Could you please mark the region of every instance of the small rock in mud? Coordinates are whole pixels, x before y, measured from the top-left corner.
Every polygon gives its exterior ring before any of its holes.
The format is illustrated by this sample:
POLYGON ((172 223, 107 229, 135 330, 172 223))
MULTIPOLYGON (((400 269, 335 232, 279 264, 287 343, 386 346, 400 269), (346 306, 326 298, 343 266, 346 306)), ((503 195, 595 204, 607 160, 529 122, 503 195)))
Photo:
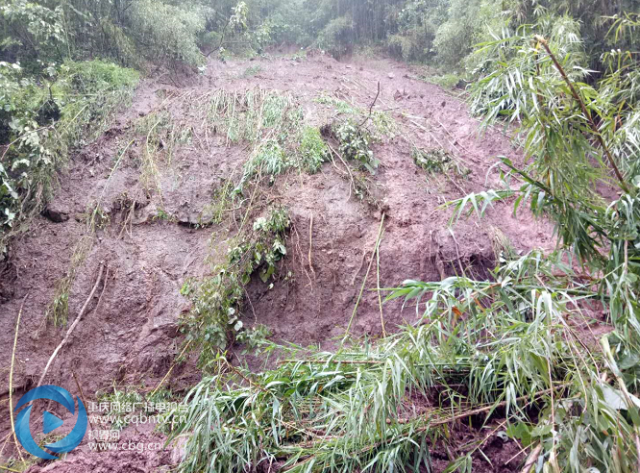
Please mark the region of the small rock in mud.
POLYGON ((55 223, 61 223, 65 222, 69 220, 69 209, 65 206, 61 204, 51 203, 47 207, 43 212, 43 216, 55 223))

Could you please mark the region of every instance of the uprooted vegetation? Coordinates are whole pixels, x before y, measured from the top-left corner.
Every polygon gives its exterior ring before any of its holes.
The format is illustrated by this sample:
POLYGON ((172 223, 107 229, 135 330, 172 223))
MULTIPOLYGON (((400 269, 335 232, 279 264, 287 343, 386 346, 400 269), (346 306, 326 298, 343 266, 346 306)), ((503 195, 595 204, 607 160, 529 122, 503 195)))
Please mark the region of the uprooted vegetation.
POLYGON ((229 341, 249 342, 250 347, 258 342, 257 337, 265 337, 264 328, 259 325, 246 329, 240 318, 245 306, 246 287, 254 274, 258 274, 263 283, 270 283, 277 270, 277 264, 287 253, 284 236, 291 224, 284 209, 274 209, 270 215, 258 218, 247 231, 240 230, 229 248, 226 260, 212 269, 213 276, 197 281, 186 281, 180 292, 191 299, 193 304, 191 311, 181 322, 182 330, 186 335, 186 343, 194 350, 200 352, 199 365, 206 368, 217 355, 229 345, 229 341))
MULTIPOLYGON (((436 282, 405 281, 402 287, 389 290, 387 302, 400 298, 416 304, 421 315, 418 323, 376 343, 356 342, 331 353, 267 343, 261 346, 265 353, 282 352, 285 359, 276 368, 259 373, 232 366, 222 356, 211 361, 216 372, 193 389, 184 401, 189 408, 188 418, 171 434, 173 439, 189 434, 181 471, 236 471, 245 468, 278 468, 287 471, 386 471, 423 468, 430 472, 441 449, 449 453, 448 471, 471 471, 479 457, 492 462, 482 451, 498 435, 517 440, 529 452, 521 461, 528 472, 537 464, 554 471, 633 471, 637 466, 638 411, 637 368, 638 343, 635 252, 637 191, 634 162, 634 132, 627 127, 602 129, 597 124, 617 120, 619 101, 634 75, 615 72, 603 79, 599 89, 576 83, 580 55, 562 48, 561 38, 536 36, 533 48, 528 30, 485 47, 486 62, 494 60, 496 49, 508 44, 514 49, 508 59, 520 74, 515 86, 511 68, 496 68, 474 87, 475 103, 483 103, 490 120, 497 118, 511 105, 522 122, 521 133, 526 136, 526 153, 536 158, 528 169, 521 169, 505 157, 501 160, 505 188, 469 195, 452 203, 458 218, 474 211, 481 217, 494 202, 513 199, 516 212, 528 203, 534 214, 555 219, 562 248, 546 254, 538 251, 500 261, 488 280, 477 280, 461 275, 436 282), (451 446, 451 440, 461 421, 486 433, 470 442, 451 446), (596 185, 613 181, 622 195, 612 200, 598 194, 596 185), (566 64, 575 64, 573 76, 565 71, 566 64)), ((349 144, 339 146, 343 156, 369 164, 368 139, 348 120, 332 130, 338 138, 349 137, 349 144)), ((453 159, 444 150, 426 151, 413 147, 414 162, 427 171, 449 173, 455 169, 453 159)), ((630 109, 621 122, 633 121, 636 112, 630 109)))

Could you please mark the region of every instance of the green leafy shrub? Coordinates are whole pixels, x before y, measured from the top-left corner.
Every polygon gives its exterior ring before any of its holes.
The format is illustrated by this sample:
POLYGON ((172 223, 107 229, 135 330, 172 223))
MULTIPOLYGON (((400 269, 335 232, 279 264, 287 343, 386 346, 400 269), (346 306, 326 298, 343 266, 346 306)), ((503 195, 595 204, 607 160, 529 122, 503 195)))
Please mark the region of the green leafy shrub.
POLYGON ((30 68, 36 70, 42 68, 36 61, 41 57, 49 61, 60 61, 64 58, 67 51, 67 35, 64 28, 64 12, 62 4, 48 6, 45 2, 32 2, 25 0, 6 0, 0 7, 0 18, 3 24, 3 32, 0 32, 0 49, 4 51, 3 58, 8 58, 11 62, 22 60, 30 68))
POLYGON ((0 108, 0 129, 1 143, 6 145, 0 167, 0 255, 6 250, 6 238, 15 231, 18 224, 40 210, 51 195, 57 172, 65 167, 72 149, 94 138, 102 131, 112 112, 128 101, 138 80, 138 74, 134 71, 101 61, 80 62, 68 62, 56 68, 47 68, 47 85, 41 86, 24 74, 18 66, 0 62, 0 108))
MULTIPOLYGON (((181 322, 182 331, 187 334, 187 342, 191 344, 191 349, 200 350, 200 366, 204 368, 210 360, 215 358, 217 352, 226 348, 229 340, 239 336, 245 329, 240 317, 244 305, 245 287, 256 273, 265 284, 274 277, 278 263, 287 253, 284 236, 291 225, 286 210, 276 208, 268 217, 259 218, 254 222, 252 231, 229 250, 226 262, 215 267, 212 276, 200 281, 187 281, 180 292, 192 300, 192 310, 181 322)), ((260 332, 264 333, 264 329, 257 332, 241 335, 240 340, 253 341, 260 332)))
POLYGON ((332 127, 333 132, 340 145, 339 148, 342 155, 348 160, 355 160, 364 168, 374 175, 379 163, 375 158, 374 154, 370 147, 373 141, 373 137, 367 130, 360 127, 352 120, 345 120, 332 127))
POLYGON ((429 150, 413 147, 412 154, 415 164, 429 173, 447 174, 454 172, 462 177, 466 177, 470 174, 470 170, 460 165, 452 155, 447 151, 441 148, 429 150))
POLYGON ((439 76, 430 76, 425 79, 426 81, 434 84, 446 89, 451 90, 455 89, 459 87, 464 86, 465 82, 461 76, 457 74, 446 74, 439 76))

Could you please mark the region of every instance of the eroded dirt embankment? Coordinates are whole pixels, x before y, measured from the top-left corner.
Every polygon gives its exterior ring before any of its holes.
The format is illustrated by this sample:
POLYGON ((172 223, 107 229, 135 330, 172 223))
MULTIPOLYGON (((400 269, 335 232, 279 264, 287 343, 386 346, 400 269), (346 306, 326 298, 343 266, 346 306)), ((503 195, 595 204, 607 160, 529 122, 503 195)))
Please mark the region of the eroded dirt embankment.
MULTIPOLYGON (((325 97, 367 109, 375 98, 379 81, 381 92, 374 108, 395 119, 397 131, 372 147, 381 167, 367 182, 368 199, 358 199, 343 171, 329 162, 315 175, 293 172, 280 177, 259 198, 287 208, 293 224, 287 243, 288 252, 272 288, 257 278, 248 286, 246 324, 258 322, 271 328, 274 340, 329 346, 344 333, 375 246, 381 215, 386 214, 380 253, 380 287, 394 287, 406 279, 438 280, 459 273, 482 275, 494 264, 496 248, 507 239, 516 250, 554 246, 549 229, 525 214, 514 218, 510 205, 498 205, 482 220, 462 220, 450 230, 451 210, 442 210, 441 205, 468 192, 478 192, 498 185, 498 174, 489 170, 498 155, 521 159, 506 137, 491 129, 480 135, 478 122, 470 116, 464 103, 436 86, 420 81, 409 67, 384 60, 338 62, 321 55, 298 61, 283 57, 225 64, 211 63, 206 74, 174 86, 154 79, 141 84, 133 104, 98 141, 77 152, 50 208, 49 218, 38 217, 27 234, 14 243, 9 261, 3 264, 0 285, 0 311, 5 329, 0 335, 0 367, 8 372, 17 313, 25 296, 14 375, 15 399, 33 386, 66 330, 50 328, 44 318, 67 275, 69 319, 73 321, 94 285, 101 262, 105 264, 107 276, 77 329, 50 369, 47 382, 76 391, 71 372, 77 373, 88 399, 111 386, 134 386, 143 391, 154 388, 167 373, 183 342, 176 323, 180 315, 189 311, 190 303, 179 292, 187 278, 208 276, 233 227, 222 225, 199 226, 203 214, 210 209, 222 182, 237 182, 250 152, 244 143, 232 144, 223 136, 201 128, 197 107, 215 90, 240 91, 256 87, 293 94, 311 125, 322 126, 332 110, 325 97), (164 107, 190 135, 155 162, 145 162, 147 142, 134 133, 147 116, 164 107), (445 149, 469 176, 428 174, 414 163, 411 153, 413 144, 425 149, 445 149), (93 221, 96 236, 86 245, 88 221, 93 221)), ((153 471, 172 462, 170 453, 90 453, 83 446, 54 467, 56 471, 153 471)), ((366 290, 351 333, 377 337, 381 331, 377 293, 366 290)), ((191 386, 200 378, 192 360, 174 367, 167 386, 179 391, 191 386)), ((387 330, 415 319, 416 310, 393 303, 383 307, 387 330)), ((1 402, 7 407, 8 376, 0 379, 1 402)), ((0 441, 10 431, 6 415, 0 419, 0 441)), ((375 268, 365 288, 377 287, 375 268)), ((128 435, 155 436, 128 430, 128 435)))

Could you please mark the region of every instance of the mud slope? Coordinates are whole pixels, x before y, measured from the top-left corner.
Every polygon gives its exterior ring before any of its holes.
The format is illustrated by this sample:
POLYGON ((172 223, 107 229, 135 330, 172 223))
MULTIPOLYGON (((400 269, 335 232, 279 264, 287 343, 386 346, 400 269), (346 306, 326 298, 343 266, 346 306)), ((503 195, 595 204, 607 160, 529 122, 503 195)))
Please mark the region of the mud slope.
MULTIPOLYGON (((320 55, 297 61, 287 57, 210 64, 207 74, 178 83, 150 80, 141 85, 132 105, 99 140, 76 154, 46 218, 38 217, 24 237, 14 243, 11 258, 0 270, 0 312, 5 329, 0 335, 0 368, 9 370, 16 318, 24 300, 13 384, 19 387, 14 400, 36 383, 47 361, 66 331, 45 324, 45 315, 66 277, 72 275, 68 301, 70 322, 76 317, 95 283, 101 263, 106 266, 106 283, 100 285, 83 319, 49 371, 46 381, 76 391, 71 373, 76 372, 88 399, 115 384, 149 391, 164 377, 182 345, 176 319, 189 310, 189 302, 179 294, 185 280, 210 274, 218 254, 225 253, 230 227, 198 225, 223 181, 238 182, 249 153, 245 144, 231 145, 220 135, 200 131, 196 105, 216 90, 240 91, 257 87, 292 94, 305 111, 305 119, 317 126, 324 125, 331 108, 318 102, 318 97, 338 99, 367 110, 375 97, 379 81, 381 93, 373 110, 386 112, 398 123, 397 133, 372 147, 381 167, 368 183, 372 204, 357 198, 339 165, 325 164, 319 174, 291 173, 281 177, 261 195, 262 201, 287 207, 294 226, 287 240, 288 252, 273 288, 256 278, 248 287, 248 325, 256 321, 271 328, 274 340, 331 346, 345 331, 376 242, 381 216, 386 215, 380 253, 380 287, 394 287, 406 279, 436 280, 463 272, 482 276, 494 263, 496 243, 507 240, 518 250, 553 246, 549 228, 524 214, 515 218, 509 205, 498 205, 482 220, 463 220, 449 229, 450 210, 440 208, 447 201, 497 185, 499 176, 490 169, 499 154, 521 160, 506 138, 492 129, 480 135, 478 122, 468 114, 465 104, 436 86, 417 80, 409 67, 384 60, 341 63, 320 55), (192 130, 191 137, 171 152, 171 159, 145 165, 146 141, 133 133, 149 114, 162 108, 173 114, 177 123, 192 130), (413 163, 410 142, 424 149, 446 149, 459 165, 470 170, 469 178, 428 174, 413 163), (93 216, 95 238, 87 230, 93 216)), ((153 471, 172 462, 170 454, 90 453, 83 446, 55 466, 55 471, 153 471)), ((366 290, 356 316, 352 334, 377 336, 381 333, 377 293, 366 290)), ((197 381, 199 376, 192 360, 175 366, 168 384, 173 390, 183 390, 197 381)), ((392 304, 383 307, 388 330, 415 319, 415 309, 392 304)), ((1 401, 7 407, 8 376, 1 377, 1 401)), ((0 417, 0 440, 10 431, 6 415, 0 417)), ((377 287, 375 264, 365 288, 377 287)))

